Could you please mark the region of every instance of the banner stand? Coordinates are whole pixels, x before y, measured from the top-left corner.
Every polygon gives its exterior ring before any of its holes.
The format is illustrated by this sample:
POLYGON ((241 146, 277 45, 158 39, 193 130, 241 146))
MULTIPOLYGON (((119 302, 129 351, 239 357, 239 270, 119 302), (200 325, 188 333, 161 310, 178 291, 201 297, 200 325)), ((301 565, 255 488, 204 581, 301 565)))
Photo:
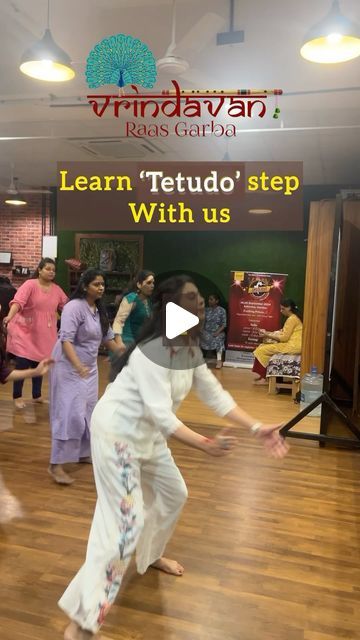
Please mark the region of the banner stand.
POLYGON ((224 366, 228 367, 252 369, 254 360, 253 353, 251 352, 235 350, 231 350, 227 349, 225 355, 224 366))
POLYGON ((229 297, 229 306, 227 344, 224 366, 252 369, 254 361, 253 352, 262 341, 260 330, 273 331, 279 330, 281 325, 280 303, 288 274, 247 271, 233 271, 231 273, 231 279, 229 297))

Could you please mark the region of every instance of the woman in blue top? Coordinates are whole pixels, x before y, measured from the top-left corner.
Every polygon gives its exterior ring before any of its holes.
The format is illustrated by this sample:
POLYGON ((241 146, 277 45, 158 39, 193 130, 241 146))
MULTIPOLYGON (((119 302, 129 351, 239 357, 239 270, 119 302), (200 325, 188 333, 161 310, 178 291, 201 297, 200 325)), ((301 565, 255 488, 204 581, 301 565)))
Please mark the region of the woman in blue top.
POLYGON ((145 321, 151 316, 152 310, 151 298, 154 288, 155 281, 153 272, 146 270, 142 270, 137 275, 129 292, 123 296, 122 300, 115 318, 113 325, 113 329, 115 336, 115 340, 120 347, 124 350, 136 340, 145 321))
POLYGON ((200 339, 200 345, 202 350, 206 352, 211 351, 216 351, 217 359, 216 368, 219 369, 222 367, 222 353, 225 347, 225 330, 227 323, 226 312, 224 308, 218 305, 220 301, 217 294, 210 294, 208 300, 208 305, 205 309, 205 318, 204 325, 201 332, 200 339))

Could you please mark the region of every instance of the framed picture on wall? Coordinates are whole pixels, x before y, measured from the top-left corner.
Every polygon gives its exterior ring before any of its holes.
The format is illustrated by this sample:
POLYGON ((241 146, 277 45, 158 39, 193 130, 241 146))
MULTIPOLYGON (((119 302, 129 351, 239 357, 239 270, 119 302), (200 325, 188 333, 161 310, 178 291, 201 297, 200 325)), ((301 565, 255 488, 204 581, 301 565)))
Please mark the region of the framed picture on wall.
POLYGON ((99 234, 91 234, 79 233, 75 235, 75 257, 88 268, 93 267, 100 269, 106 273, 107 286, 106 290, 108 294, 116 294, 123 290, 129 282, 134 278, 136 274, 143 266, 143 235, 99 234))
POLYGON ((11 265, 12 263, 12 253, 10 252, 0 252, 0 264, 3 265, 11 265))

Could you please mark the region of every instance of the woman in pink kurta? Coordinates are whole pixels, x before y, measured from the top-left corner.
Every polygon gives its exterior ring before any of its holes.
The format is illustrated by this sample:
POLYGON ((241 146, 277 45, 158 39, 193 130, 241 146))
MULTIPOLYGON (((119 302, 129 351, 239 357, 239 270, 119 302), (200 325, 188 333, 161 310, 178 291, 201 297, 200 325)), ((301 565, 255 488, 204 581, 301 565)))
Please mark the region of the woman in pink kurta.
MULTIPOLYGON (((55 275, 55 262, 49 258, 43 258, 40 262, 33 278, 28 280, 21 285, 10 304, 10 311, 3 321, 8 330, 7 345, 7 351, 15 357, 16 369, 20 370, 30 368, 35 368, 41 360, 50 357, 57 338, 57 311, 62 309, 68 299, 66 295, 60 287, 53 282, 55 275)), ((25 404, 22 399, 23 380, 16 380, 13 387, 13 396, 16 408, 24 408, 25 404)), ((34 377, 32 381, 32 396, 35 401, 41 402, 41 393, 42 377, 34 377)))

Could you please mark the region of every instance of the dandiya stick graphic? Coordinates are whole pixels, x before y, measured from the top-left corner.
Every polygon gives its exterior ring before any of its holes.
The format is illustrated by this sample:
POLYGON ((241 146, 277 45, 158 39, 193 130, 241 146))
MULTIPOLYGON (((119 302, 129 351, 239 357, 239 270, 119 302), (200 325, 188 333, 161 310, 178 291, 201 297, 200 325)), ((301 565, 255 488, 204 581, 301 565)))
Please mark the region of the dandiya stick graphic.
POLYGON ((197 89, 193 90, 183 89, 175 90, 177 89, 168 89, 166 90, 162 90, 161 95, 168 96, 180 94, 182 96, 189 96, 194 95, 198 96, 202 95, 221 96, 265 96, 282 95, 283 91, 280 89, 225 89, 221 90, 213 89, 197 89))

